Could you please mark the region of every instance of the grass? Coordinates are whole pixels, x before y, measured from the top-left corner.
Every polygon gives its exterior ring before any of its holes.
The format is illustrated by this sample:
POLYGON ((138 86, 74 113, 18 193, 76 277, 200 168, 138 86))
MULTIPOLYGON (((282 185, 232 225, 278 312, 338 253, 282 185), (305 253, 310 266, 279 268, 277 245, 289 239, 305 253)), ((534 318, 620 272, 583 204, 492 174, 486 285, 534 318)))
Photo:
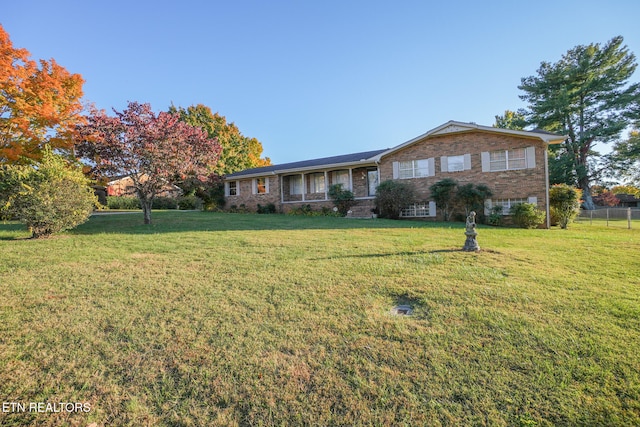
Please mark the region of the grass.
POLYGON ((0 398, 4 402, 85 402, 91 411, 49 413, 0 411, 0 426, 167 425, 175 426, 388 425, 489 425, 493 426, 640 425, 640 231, 578 223, 565 230, 530 230, 479 227, 480 253, 461 252, 465 237, 462 224, 184 212, 154 212, 154 225, 144 227, 141 214, 97 216, 74 231, 48 240, 29 240, 25 228, 11 223, 0 224, 0 398), (400 303, 415 308, 412 317, 392 316, 390 310, 400 303))

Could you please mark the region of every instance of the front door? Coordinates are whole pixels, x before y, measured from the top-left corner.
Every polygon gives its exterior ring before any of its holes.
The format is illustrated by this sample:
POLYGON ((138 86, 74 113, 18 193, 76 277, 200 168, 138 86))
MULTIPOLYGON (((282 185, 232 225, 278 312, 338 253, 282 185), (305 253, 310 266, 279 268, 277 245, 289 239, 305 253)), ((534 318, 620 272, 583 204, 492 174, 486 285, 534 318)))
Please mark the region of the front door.
POLYGON ((368 195, 372 197, 376 195, 376 191, 378 184, 378 172, 377 168, 372 170, 368 170, 367 172, 368 186, 368 195))

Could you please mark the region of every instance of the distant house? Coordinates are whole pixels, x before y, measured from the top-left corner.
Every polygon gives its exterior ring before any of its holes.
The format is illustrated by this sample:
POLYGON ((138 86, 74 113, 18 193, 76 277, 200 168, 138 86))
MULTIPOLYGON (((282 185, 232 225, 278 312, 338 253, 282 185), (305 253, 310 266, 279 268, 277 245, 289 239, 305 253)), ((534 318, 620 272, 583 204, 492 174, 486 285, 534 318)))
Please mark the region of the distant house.
POLYGON ((630 207, 635 208, 639 207, 640 198, 639 198, 634 195, 630 194, 615 194, 616 197, 619 201, 618 207, 630 207))
POLYGON ((244 206, 249 209, 256 209, 258 205, 274 204, 281 213, 306 204, 319 208, 333 206, 328 194, 329 186, 339 183, 353 192, 358 203, 353 209, 354 216, 366 217, 371 215, 378 183, 388 180, 398 180, 414 183, 420 202, 403 210, 402 216, 441 219, 441 215, 430 195, 429 186, 443 179, 450 178, 461 184, 471 183, 488 185, 494 195, 487 201, 484 212, 488 214, 493 206, 500 205, 506 214, 512 205, 524 202, 534 203, 548 214, 548 175, 547 146, 563 142, 566 137, 542 131, 522 131, 502 129, 461 122, 450 121, 417 137, 391 148, 250 169, 225 176, 225 192, 228 205, 244 206))
MULTIPOLYGON (((106 188, 107 196, 136 196, 134 189, 134 184, 132 179, 129 175, 112 178, 112 180, 108 182, 106 188)), ((177 197, 182 194, 182 190, 178 187, 168 183, 157 196, 168 197, 177 197)))

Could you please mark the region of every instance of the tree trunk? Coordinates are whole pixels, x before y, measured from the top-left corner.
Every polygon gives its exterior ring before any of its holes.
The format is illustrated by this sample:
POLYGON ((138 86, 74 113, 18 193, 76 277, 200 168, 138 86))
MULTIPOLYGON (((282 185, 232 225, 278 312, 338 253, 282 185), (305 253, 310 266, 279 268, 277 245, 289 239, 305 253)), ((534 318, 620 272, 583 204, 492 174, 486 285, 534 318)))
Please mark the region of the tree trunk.
POLYGON ((579 180, 579 184, 582 191, 582 195, 583 205, 586 210, 595 210, 595 205, 592 199, 588 178, 584 178, 579 180))
POLYGON ((143 208, 144 220, 144 224, 151 224, 151 214, 152 200, 141 200, 142 210, 143 208))

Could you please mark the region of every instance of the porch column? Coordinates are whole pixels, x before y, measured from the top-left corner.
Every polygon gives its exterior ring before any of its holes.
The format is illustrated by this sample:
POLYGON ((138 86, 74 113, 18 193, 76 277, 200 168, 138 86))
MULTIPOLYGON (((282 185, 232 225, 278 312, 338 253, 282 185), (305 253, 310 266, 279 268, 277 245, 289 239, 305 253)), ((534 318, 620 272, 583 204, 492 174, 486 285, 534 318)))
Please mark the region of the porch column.
POLYGON ((328 175, 326 169, 324 172, 324 177, 325 195, 325 201, 329 200, 328 199, 328 175))
POLYGON ((349 191, 352 191, 353 193, 353 178, 352 174, 353 170, 352 168, 349 168, 349 191))
POLYGON ((303 202, 306 201, 305 195, 307 190, 306 188, 305 175, 304 173, 301 174, 302 186, 302 200, 303 202))
POLYGON ((280 177, 280 187, 281 203, 284 203, 284 177, 282 174, 280 177))

